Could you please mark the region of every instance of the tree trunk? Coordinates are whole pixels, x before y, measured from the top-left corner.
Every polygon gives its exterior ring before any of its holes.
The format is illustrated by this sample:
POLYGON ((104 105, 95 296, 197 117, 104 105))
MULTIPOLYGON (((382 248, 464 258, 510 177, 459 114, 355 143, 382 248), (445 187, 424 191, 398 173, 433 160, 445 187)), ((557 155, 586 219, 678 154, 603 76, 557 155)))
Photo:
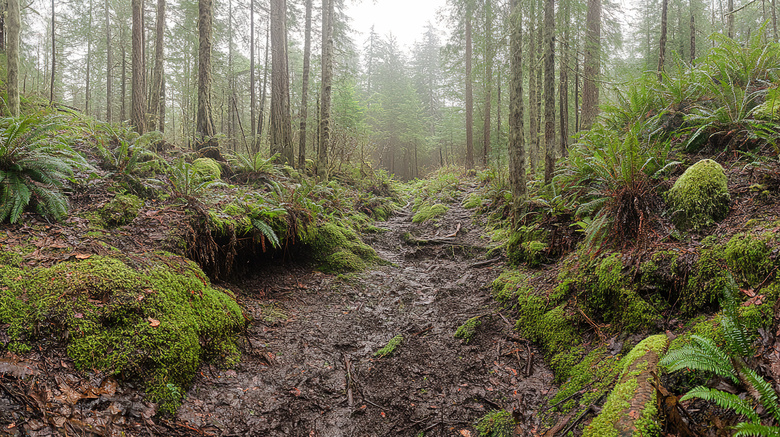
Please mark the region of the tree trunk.
POLYGON ((122 65, 121 88, 121 93, 122 97, 121 106, 121 121, 127 120, 127 112, 126 108, 127 104, 126 93, 127 95, 127 67, 126 50, 124 44, 122 47, 122 65))
POLYGON ((269 46, 270 26, 267 22, 266 33, 264 67, 263 86, 261 94, 258 121, 258 131, 255 152, 259 151, 259 145, 264 131, 265 109, 265 104, 267 97, 267 84, 268 68, 269 46))
POLYGON ((158 112, 159 116, 159 124, 157 128, 158 132, 165 133, 165 124, 166 96, 166 87, 165 78, 166 77, 162 76, 160 87, 160 95, 158 112))
POLYGON ((51 0, 51 38, 52 36, 51 45, 51 71, 50 94, 50 104, 54 102, 55 90, 55 81, 56 59, 56 53, 55 30, 55 0, 51 0))
POLYGON ((665 57, 665 51, 667 39, 667 22, 668 0, 662 0, 661 28, 660 38, 659 45, 659 52, 658 65, 657 70, 658 80, 661 81, 664 69, 665 57))
POLYGON ((146 130, 145 115, 146 92, 144 58, 143 35, 143 0, 132 0, 132 92, 131 123, 139 134, 143 134, 146 130))
POLYGON ((568 78, 568 74, 570 23, 570 0, 562 0, 562 14, 561 25, 565 27, 563 34, 563 40, 560 44, 560 52, 559 79, 560 83, 559 96, 560 120, 559 124, 560 134, 560 154, 563 158, 568 155, 569 128, 569 106, 568 93, 569 89, 568 78))
POLYGON ((255 57, 255 26, 254 11, 255 5, 254 0, 250 0, 249 6, 250 8, 250 116, 252 153, 254 153, 256 141, 256 98, 255 57))
POLYGON ((771 13, 772 19, 773 33, 774 41, 778 40, 777 20, 776 9, 776 2, 777 1, 773 0, 771 2, 771 13))
POLYGON ((324 181, 328 179, 328 150, 330 146, 331 126, 331 103, 332 81, 333 53, 334 44, 333 37, 334 0, 322 0, 322 9, 322 82, 320 112, 319 137, 317 164, 317 175, 319 179, 324 181))
POLYGON ((90 115, 91 88, 90 77, 91 71, 92 39, 92 25, 93 1, 90 0, 88 10, 89 17, 88 18, 87 44, 86 65, 86 75, 85 80, 86 84, 85 95, 85 114, 90 115))
POLYGON ((113 63, 111 45, 110 14, 110 7, 109 0, 105 0, 105 17, 106 39, 106 49, 107 53, 106 58, 106 121, 111 124, 113 116, 112 110, 113 102, 113 93, 111 71, 112 71, 113 63))
POLYGON ((728 37, 732 39, 735 37, 734 26, 734 0, 728 0, 728 10, 727 19, 728 37))
POLYGON ((528 80, 529 88, 529 136, 530 140, 529 157, 530 171, 532 175, 535 174, 538 164, 538 149, 537 144, 539 132, 539 126, 537 122, 538 114, 539 87, 537 86, 536 73, 538 67, 537 62, 536 29, 535 30, 536 16, 536 7, 537 0, 531 0, 529 19, 529 60, 528 64, 529 76, 528 80))
POLYGON ((554 171, 556 150, 555 121, 555 91, 554 76, 555 72, 554 51, 555 44, 554 35, 555 30, 554 11, 554 4, 555 0, 546 0, 544 12, 544 82, 545 104, 545 169, 544 180, 545 184, 551 183, 554 171))
POLYGON ((524 124, 522 60, 522 13, 520 0, 511 0, 511 7, 510 60, 511 65, 510 88, 509 147, 509 171, 510 185, 513 196, 516 200, 516 204, 525 199, 526 193, 524 124))
POLYGON ((198 87, 198 100, 196 128, 196 141, 201 145, 216 134, 212 116, 211 90, 212 74, 211 58, 212 38, 213 0, 199 0, 198 5, 199 15, 198 19, 199 37, 198 87))
POLYGON ((162 98, 164 58, 164 37, 166 14, 166 0, 157 0, 156 23, 155 50, 155 55, 151 94, 150 109, 151 109, 150 130, 163 130, 161 123, 161 112, 164 112, 164 99, 162 98))
POLYGON ((272 60, 271 87, 272 91, 271 98, 271 122, 270 142, 271 156, 279 152, 283 163, 294 165, 294 156, 292 148, 288 66, 286 40, 286 0, 271 0, 270 6, 271 18, 271 54, 272 60))
POLYGON ((474 166, 473 133, 473 96, 472 73, 472 14, 470 3, 466 12, 465 35, 465 42, 466 46, 465 51, 465 94, 466 116, 466 157, 465 166, 466 170, 472 170, 474 166))
POLYGON ((690 6, 690 62, 693 66, 696 55, 696 41, 695 34, 696 30, 693 5, 693 0, 691 0, 689 4, 690 6))
POLYGON ((600 53, 601 7, 601 0, 589 0, 586 21, 585 51, 583 65, 582 108, 581 125, 581 129, 586 130, 590 129, 595 122, 599 111, 599 86, 598 82, 600 74, 600 53))
POLYGON ((305 30, 304 53, 303 66, 302 89, 300 116, 299 147, 298 168, 302 170, 305 169, 306 161, 307 120, 308 112, 308 108, 307 104, 310 70, 311 40, 312 0, 306 0, 305 30))
POLYGON ((18 117, 20 113, 19 80, 19 60, 20 38, 21 24, 19 0, 8 0, 7 6, 8 8, 8 28, 7 61, 7 89, 9 109, 12 116, 18 117))
POLYGON ((5 22, 6 10, 7 9, 10 15, 10 5, 6 5, 6 0, 0 2, 0 52, 6 52, 6 31, 7 31, 5 22))
POLYGON ((483 139, 483 167, 487 167, 490 150, 491 132, 491 117, 493 72, 492 68, 494 60, 492 42, 492 25, 493 17, 491 0, 485 0, 485 71, 485 99, 484 116, 483 139))

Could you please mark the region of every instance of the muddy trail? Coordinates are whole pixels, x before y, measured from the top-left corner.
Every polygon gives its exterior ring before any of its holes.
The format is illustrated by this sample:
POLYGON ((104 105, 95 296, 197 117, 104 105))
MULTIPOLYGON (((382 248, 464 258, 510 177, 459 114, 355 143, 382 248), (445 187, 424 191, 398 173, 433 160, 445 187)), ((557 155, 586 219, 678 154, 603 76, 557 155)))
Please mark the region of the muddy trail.
POLYGON ((205 432, 220 435, 299 436, 478 435, 473 426, 476 420, 495 408, 515 411, 524 432, 530 435, 539 425, 535 411, 551 389, 553 376, 534 347, 518 338, 490 295, 490 283, 500 272, 500 259, 485 260, 486 245, 481 226, 472 223, 471 214, 456 202, 437 225, 413 225, 410 205, 398 211, 389 221, 376 224, 385 230, 366 239, 387 263, 357 274, 342 276, 327 275, 298 266, 279 266, 261 271, 233 286, 252 321, 245 336, 242 362, 232 371, 204 367, 197 377, 175 419, 205 432), (458 327, 475 316, 481 322, 469 342, 453 337, 458 327), (404 338, 391 355, 380 357, 374 354, 398 334, 404 338))

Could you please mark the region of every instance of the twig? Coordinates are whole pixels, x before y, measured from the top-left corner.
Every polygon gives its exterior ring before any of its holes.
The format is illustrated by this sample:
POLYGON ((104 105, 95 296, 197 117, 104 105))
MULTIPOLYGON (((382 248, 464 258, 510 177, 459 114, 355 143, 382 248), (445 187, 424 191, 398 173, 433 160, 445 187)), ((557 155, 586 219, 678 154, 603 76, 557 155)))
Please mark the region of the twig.
POLYGON ((451 234, 445 236, 444 238, 455 238, 461 229, 461 225, 462 224, 458 223, 455 231, 451 234))
POLYGON ((350 408, 353 407, 354 403, 352 388, 352 376, 351 374, 349 358, 346 356, 344 357, 346 372, 346 381, 347 391, 348 405, 350 408))
POLYGON ((527 378, 531 376, 533 371, 533 360, 534 354, 535 353, 531 352, 530 346, 527 342, 526 345, 528 353, 528 357, 525 370, 524 375, 527 378))
POLYGON ((499 257, 479 262, 470 265, 469 268, 478 268, 490 265, 500 261, 502 259, 499 257))

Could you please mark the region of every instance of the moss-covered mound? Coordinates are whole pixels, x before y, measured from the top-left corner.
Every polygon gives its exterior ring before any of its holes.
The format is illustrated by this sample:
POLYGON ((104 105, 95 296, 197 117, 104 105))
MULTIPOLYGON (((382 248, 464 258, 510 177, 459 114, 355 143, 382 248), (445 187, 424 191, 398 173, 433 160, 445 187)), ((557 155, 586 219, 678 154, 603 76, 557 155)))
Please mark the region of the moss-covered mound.
POLYGON ((99 212, 100 217, 105 225, 110 227, 121 226, 125 225, 131 222, 135 219, 143 205, 143 201, 136 196, 131 194, 125 195, 116 195, 116 196, 102 208, 99 212))
POLYGON ((667 349, 669 341, 666 335, 662 334, 649 337, 642 341, 628 354, 623 358, 620 364, 622 370, 618 382, 610 394, 600 413, 584 431, 583 436, 589 437, 648 436, 657 434, 660 429, 657 420, 656 390, 653 385, 653 373, 657 373, 658 362, 667 349))
POLYGON ((448 206, 439 203, 431 205, 423 204, 417 209, 417 211, 412 219, 412 223, 424 223, 428 221, 434 220, 444 215, 449 210, 448 206))
POLYGON ((234 298, 225 291, 213 288, 205 274, 192 262, 165 252, 124 259, 96 256, 85 256, 45 268, 23 268, 7 265, 0 266, 0 323, 5 324, 6 349, 21 353, 28 351, 37 342, 55 339, 66 342, 68 354, 80 369, 105 371, 143 382, 152 399, 162 403, 163 410, 171 411, 179 404, 185 387, 189 384, 202 360, 211 360, 226 366, 234 365, 239 358, 235 335, 244 325, 245 320, 234 298))
POLYGON ((221 168, 218 162, 211 158, 197 158, 193 163, 193 167, 197 175, 203 180, 208 180, 208 181, 220 179, 221 175, 221 168))
POLYGON ((689 167, 677 181, 667 195, 667 200, 672 212, 672 220, 679 229, 697 231, 725 218, 729 210, 730 197, 727 185, 728 180, 721 165, 711 159, 704 159, 689 167))
POLYGON ((356 233, 351 229, 332 223, 327 223, 312 230, 308 240, 313 250, 313 257, 319 263, 322 270, 331 273, 358 271, 366 268, 367 263, 375 262, 379 259, 375 251, 369 246, 362 242, 356 233))
POLYGON ((546 260, 546 254, 548 249, 549 233, 544 229, 535 224, 531 226, 522 226, 511 235, 507 243, 507 255, 511 264, 516 265, 523 263, 527 263, 529 267, 537 268, 546 260))

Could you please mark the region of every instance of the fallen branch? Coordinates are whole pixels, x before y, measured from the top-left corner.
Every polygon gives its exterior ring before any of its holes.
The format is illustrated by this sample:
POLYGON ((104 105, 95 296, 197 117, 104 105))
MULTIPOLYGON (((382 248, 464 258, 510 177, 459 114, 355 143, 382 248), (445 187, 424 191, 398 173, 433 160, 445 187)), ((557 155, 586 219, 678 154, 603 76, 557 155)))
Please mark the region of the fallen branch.
POLYGON ((478 262, 470 265, 469 268, 478 268, 487 266, 498 262, 502 259, 499 256, 498 258, 494 258, 489 260, 478 262))
POLYGON ((455 238, 461 229, 461 225, 462 224, 458 223, 455 231, 451 234, 445 236, 444 238, 455 238))

